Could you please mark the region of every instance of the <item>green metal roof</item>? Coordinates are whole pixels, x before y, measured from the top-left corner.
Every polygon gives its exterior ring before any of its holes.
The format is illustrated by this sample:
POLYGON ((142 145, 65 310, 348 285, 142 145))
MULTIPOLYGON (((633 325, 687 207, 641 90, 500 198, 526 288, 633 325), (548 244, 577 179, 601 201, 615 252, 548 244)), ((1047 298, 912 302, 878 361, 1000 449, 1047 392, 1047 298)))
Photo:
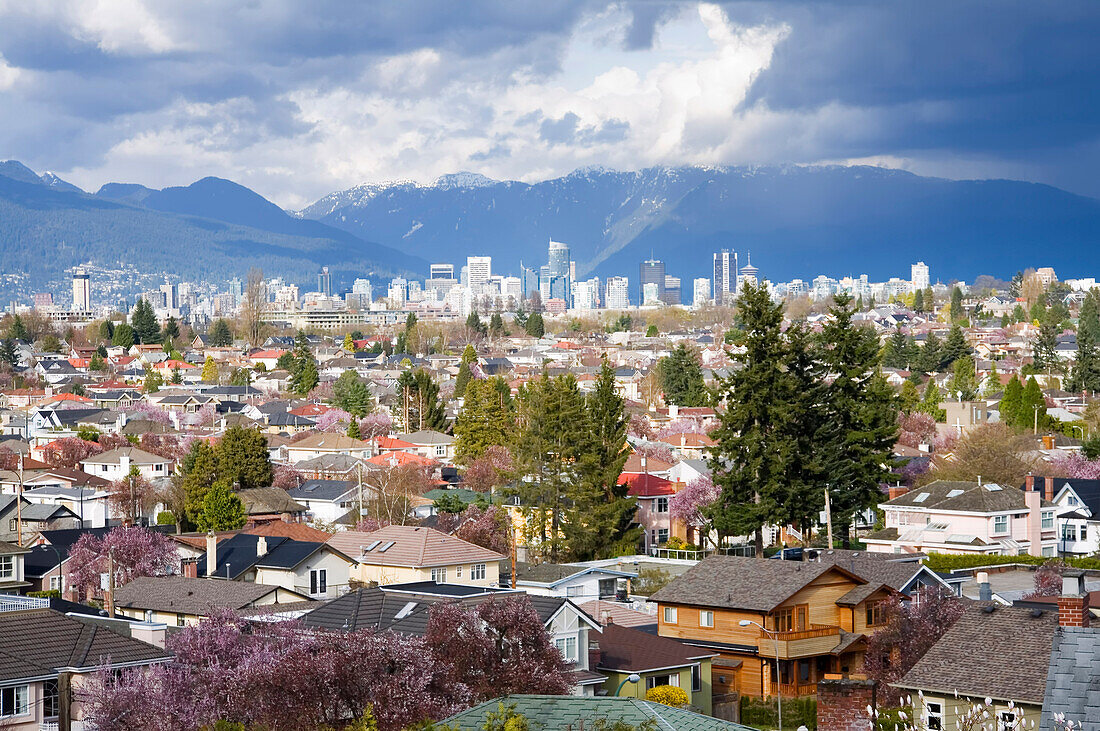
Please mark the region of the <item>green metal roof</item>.
POLYGON ((497 711, 501 703, 527 718, 533 731, 562 731, 579 729, 581 722, 590 723, 598 719, 604 719, 612 723, 622 721, 636 726, 652 719, 660 731, 755 731, 749 727, 692 712, 638 699, 619 697, 596 697, 541 695, 511 695, 488 701, 449 718, 444 723, 461 731, 482 731, 488 713, 497 711))

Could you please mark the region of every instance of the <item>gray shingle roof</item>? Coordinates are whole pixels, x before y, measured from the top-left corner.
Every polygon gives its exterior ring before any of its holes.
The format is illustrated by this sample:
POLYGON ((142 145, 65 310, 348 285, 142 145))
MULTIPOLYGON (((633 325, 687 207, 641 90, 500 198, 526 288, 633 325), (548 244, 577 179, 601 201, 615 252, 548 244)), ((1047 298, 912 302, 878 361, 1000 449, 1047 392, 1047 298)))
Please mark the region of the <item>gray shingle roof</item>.
POLYGON ((1054 636, 1047 676, 1040 728, 1045 729, 1055 729, 1053 717, 1056 713, 1064 715, 1065 720, 1074 721, 1074 728, 1084 728, 1100 719, 1100 628, 1060 627, 1054 636))
MULTIPOLYGON (((1014 486, 999 486, 988 483, 980 485, 976 482, 938 480, 922 487, 914 489, 885 503, 885 505, 915 507, 927 509, 985 513, 1027 509, 1024 492, 1014 486)), ((1052 503, 1042 499, 1042 507, 1052 507, 1052 503)))
POLYGON ((1058 623, 1057 611, 1042 611, 976 603, 968 606, 959 619, 896 685, 903 688, 976 697, 1015 701, 1038 705, 1043 702, 1053 639, 1058 623))
POLYGON ((283 592, 287 599, 304 599, 301 595, 281 587, 244 582, 178 577, 139 577, 116 590, 116 603, 118 607, 200 615, 206 615, 214 608, 226 608, 238 610, 254 606, 257 601, 276 592, 283 592))

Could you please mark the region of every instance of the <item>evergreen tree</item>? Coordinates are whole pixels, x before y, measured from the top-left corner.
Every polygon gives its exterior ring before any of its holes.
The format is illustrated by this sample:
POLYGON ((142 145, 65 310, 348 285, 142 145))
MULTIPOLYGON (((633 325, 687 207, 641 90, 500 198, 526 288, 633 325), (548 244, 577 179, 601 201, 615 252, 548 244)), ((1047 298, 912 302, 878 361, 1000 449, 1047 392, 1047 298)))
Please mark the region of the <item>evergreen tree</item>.
POLYGON ((870 330, 852 325, 851 297, 841 293, 830 310, 831 318, 822 331, 823 350, 822 357, 823 367, 834 376, 826 391, 820 445, 823 451, 822 463, 829 486, 833 515, 847 546, 850 526, 856 513, 874 505, 882 498, 878 485, 887 480, 893 463, 892 450, 898 436, 896 395, 877 371, 877 339, 870 330))
POLYGON ((711 401, 704 382, 701 364, 697 351, 682 343, 673 349, 670 355, 658 362, 658 372, 666 403, 689 407, 705 406, 711 401))
POLYGON ((357 418, 361 419, 368 415, 373 408, 373 397, 369 386, 366 381, 353 370, 349 369, 341 374, 333 384, 333 392, 332 405, 347 412, 357 418))
POLYGON ((864 312, 864 305, 863 301, 862 294, 860 294, 857 300, 856 307, 856 312, 864 312))
POLYGON ((218 370, 217 365, 211 356, 207 356, 204 361, 204 362, 201 374, 201 380, 208 383, 217 383, 218 379, 218 370))
POLYGON ((210 487, 218 478, 218 457, 214 447, 199 438, 192 442, 190 450, 181 463, 182 485, 184 496, 184 517, 188 525, 197 526, 203 509, 205 497, 210 487))
POLYGON ((223 318, 220 318, 213 323, 209 333, 209 343, 214 347, 227 347, 232 345, 233 339, 232 332, 227 321, 223 318))
POLYGON ((507 334, 501 314, 497 312, 492 315, 490 322, 489 329, 490 336, 499 337, 507 335, 507 334))
POLYGON ((925 312, 933 315, 935 311, 935 294, 931 287, 926 287, 923 292, 923 297, 925 312))
POLYGON ((950 314, 953 322, 958 322, 964 318, 964 310, 962 305, 963 297, 962 292, 960 287, 956 286, 952 290, 950 308, 950 314))
POLYGON ((920 394, 915 384, 911 380, 907 380, 903 383, 899 397, 899 407, 900 411, 906 414, 910 414, 919 409, 921 399, 920 394))
POLYGON ((162 333, 162 340, 167 343, 173 344, 176 338, 178 338, 180 333, 178 322, 174 316, 169 316, 165 323, 162 333))
POLYGON ((0 345, 0 362, 1 362, 13 367, 18 365, 19 359, 14 340, 10 337, 4 339, 0 345))
POLYGON ((1048 421, 1046 407, 1045 398, 1040 387, 1033 377, 1029 377, 1022 394, 1020 408, 1018 414, 1018 425, 1025 429, 1031 429, 1036 430, 1040 427, 1044 427, 1048 421))
POLYGON ((358 419, 352 418, 346 431, 346 435, 354 439, 361 439, 361 434, 358 421, 358 419))
POLYGON ((918 410, 931 416, 937 421, 942 423, 946 418, 946 414, 940 405, 942 400, 940 390, 936 383, 934 378, 930 378, 927 383, 918 410))
POLYGON ((471 367, 477 360, 477 354, 472 344, 467 344, 464 350, 460 363, 459 371, 456 378, 454 393, 454 398, 462 398, 464 395, 472 377, 471 367))
POLYGON ((8 333, 8 337, 12 339, 28 342, 31 340, 29 333, 20 315, 15 313, 12 318, 8 333))
POLYGON ((303 396, 307 394, 315 388, 319 381, 319 375, 316 361, 310 348, 305 333, 299 329, 295 340, 295 344, 292 354, 292 365, 289 382, 290 389, 293 393, 303 396))
POLYGON ((473 339, 479 336, 483 336, 487 334, 487 327, 481 320, 476 310, 470 312, 465 323, 468 339, 473 339))
POLYGON ((114 347, 121 347, 127 350, 134 345, 134 333, 130 325, 121 322, 114 330, 111 342, 114 347))
POLYGON ((427 429, 438 431, 447 431, 449 424, 444 406, 439 397, 439 387, 425 369, 403 372, 397 383, 402 406, 406 431, 411 432, 427 429))
POLYGON ((763 558, 762 526, 777 519, 785 493, 790 456, 796 451, 788 424, 795 418, 792 405, 794 385, 787 368, 788 350, 782 331, 782 307, 773 302, 765 287, 747 284, 737 299, 736 305, 742 324, 741 345, 746 351, 736 357, 741 367, 733 369, 721 384, 719 394, 725 405, 720 424, 711 434, 716 443, 709 458, 713 482, 720 488, 719 499, 706 510, 719 536, 755 534, 757 557, 763 558))
POLYGON ((526 334, 532 337, 541 338, 545 333, 545 325, 541 313, 535 312, 528 317, 525 329, 526 334))
POLYGON ((918 313, 922 313, 925 312, 924 294, 922 289, 917 289, 914 294, 914 299, 913 310, 918 313))
POLYGON ((990 372, 982 385, 982 396, 989 398, 995 394, 1002 391, 1002 386, 996 364, 995 362, 991 364, 990 372))
POLYGON ((569 518, 564 528, 571 557, 579 561, 610 557, 634 551, 641 536, 641 526, 632 526, 637 501, 628 495, 629 486, 617 484, 629 452, 626 447, 626 418, 623 400, 615 390, 615 370, 604 358, 593 392, 586 399, 587 423, 591 431, 592 453, 580 461, 582 477, 569 492, 570 504, 569 518))
POLYGON ((147 369, 143 387, 144 393, 154 393, 158 392, 163 384, 163 379, 160 373, 157 369, 151 367, 147 369))
POLYGON ((953 372, 948 386, 949 394, 962 401, 974 400, 978 394, 978 385, 974 360, 969 356, 964 356, 957 359, 952 366, 953 372))
POLYGON ((1009 315, 1006 312, 1001 318, 1000 323, 1000 327, 1003 329, 1009 327, 1010 321, 1009 315))
POLYGON ((1100 290, 1092 289, 1087 294, 1080 308, 1077 329, 1077 334, 1079 343, 1083 336, 1088 338, 1094 344, 1100 342, 1100 290))
POLYGON ((230 380, 230 385, 237 386, 249 386, 251 381, 251 373, 249 368, 237 368, 234 371, 230 380))
POLYGON ((131 315, 131 324, 136 341, 145 344, 156 344, 161 342, 161 332, 153 308, 149 302, 143 298, 138 301, 131 315))
POLYGON ((274 477, 266 438, 258 429, 246 428, 241 425, 228 428, 216 447, 218 465, 217 470, 218 478, 224 480, 230 485, 237 485, 241 489, 270 486, 274 477))
POLYGON ((941 371, 951 367, 958 359, 967 355, 972 351, 959 325, 955 323, 950 330, 941 354, 940 365, 937 369, 941 371))
POLYGON ((1100 390, 1100 355, 1097 351, 1097 344, 1090 327, 1079 326, 1077 338, 1077 354, 1073 367, 1071 377, 1067 385, 1067 390, 1075 392, 1096 391, 1100 390))
POLYGON ((919 354, 915 359, 915 364, 920 372, 930 373, 939 372, 943 356, 941 342, 934 332, 929 332, 919 354))
POLYGON ((216 481, 205 493, 201 510, 197 516, 196 526, 201 532, 235 530, 243 527, 246 522, 246 515, 244 506, 239 496, 234 493, 225 481, 216 481))
POLYGON ((1050 318, 1045 318, 1041 322, 1033 348, 1033 366, 1036 371, 1053 372, 1061 372, 1061 362, 1057 354, 1057 339, 1058 335, 1056 323, 1050 318))
MULTIPOLYGON (((90 359, 88 367, 90 371, 101 372, 106 371, 106 366, 102 355, 97 351, 90 359)), ((2 359, 1 355, 0 359, 2 359)))
POLYGON ((114 333, 114 323, 109 319, 105 319, 100 324, 98 329, 99 337, 103 340, 109 342, 111 341, 114 333))
POLYGON ((352 354, 356 352, 355 344, 351 337, 350 333, 345 334, 342 345, 342 349, 346 352, 344 353, 352 354))
POLYGON ((182 383, 182 375, 179 367, 177 366, 172 368, 170 375, 170 383, 174 385, 178 385, 182 383))
POLYGON ((900 328, 896 328, 894 332, 883 348, 882 365, 886 367, 902 369, 909 369, 914 359, 913 354, 913 349, 910 339, 901 332, 900 328))
POLYGON ((1005 387, 1004 393, 999 405, 1000 420, 1007 425, 1018 428, 1021 426, 1021 411, 1023 400, 1023 386, 1018 377, 1014 376, 1005 387))
POLYGON ((1026 314, 1023 308, 1019 303, 1014 307, 1012 315, 1012 319, 1014 323, 1019 323, 1024 322, 1027 318, 1026 314))
POLYGON ((457 416, 454 426, 456 463, 468 465, 485 454, 490 446, 509 446, 515 427, 515 409, 508 384, 501 375, 488 379, 471 381, 466 389, 463 405, 457 416))
POLYGON ((826 482, 819 436, 825 424, 827 385, 816 336, 803 323, 789 327, 785 333, 787 348, 786 370, 790 388, 791 418, 786 421, 787 443, 793 448, 785 455, 786 477, 781 486, 785 491, 776 494, 777 512, 776 517, 780 524, 796 524, 805 531, 815 524, 824 506, 823 486, 826 482))

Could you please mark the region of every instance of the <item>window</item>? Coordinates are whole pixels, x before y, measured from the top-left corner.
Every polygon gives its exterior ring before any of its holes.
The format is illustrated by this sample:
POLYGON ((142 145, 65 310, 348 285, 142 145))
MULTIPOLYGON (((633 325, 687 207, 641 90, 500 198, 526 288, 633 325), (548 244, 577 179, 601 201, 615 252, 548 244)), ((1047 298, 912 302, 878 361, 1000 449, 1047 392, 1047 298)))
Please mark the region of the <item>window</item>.
POLYGON ((779 609, 773 615, 773 631, 790 632, 793 628, 793 609, 779 609))
POLYGON ((1003 711, 999 713, 998 721, 999 719, 999 731, 1011 731, 1017 728, 1017 720, 1015 711, 1003 711))
POLYGON ((664 607, 663 612, 664 623, 674 624, 677 623, 677 609, 674 607, 664 607))
POLYGON ((669 508, 669 503, 667 497, 658 497, 655 502, 655 512, 660 513, 667 513, 669 508))
POLYGON ((456 574, 456 578, 461 580, 462 576, 462 572, 463 568, 461 565, 457 566, 456 567, 455 572, 456 574))
POLYGON ((701 667, 697 664, 691 667, 691 674, 692 692, 700 692, 702 683, 701 676, 701 667))
POLYGON ((1083 524, 1079 528, 1079 540, 1083 541, 1087 540, 1087 525, 1083 524))
POLYGON ((555 638, 554 643, 566 661, 571 663, 577 661, 577 638, 573 636, 561 638, 555 638))
POLYGON ((931 731, 942 731, 943 709, 942 703, 926 701, 927 728, 931 731))
POLYGON ((0 556, 0 578, 10 579, 15 577, 15 573, 14 556, 8 555, 6 556, 0 556))
POLYGON ((1041 528, 1043 530, 1054 530, 1054 512, 1050 511, 1042 511, 1041 528))
POLYGON ((323 594, 327 593, 327 569, 310 570, 310 595, 323 594))
POLYGON ((0 689, 0 718, 14 716, 25 715, 29 713, 29 685, 18 686, 5 688, 0 689))
POLYGON ((881 602, 877 602, 868 605, 866 609, 866 624, 870 627, 882 624, 885 620, 883 607, 881 602))
POLYGON ((17 519, 13 518, 9 520, 9 532, 17 532, 17 519))
POLYGON ((665 675, 648 676, 646 679, 646 686, 647 690, 660 686, 669 685, 667 686, 679 687, 679 674, 669 674, 665 675))
POLYGON ((1041 553, 1043 557, 1055 557, 1055 548, 1052 546, 1042 547, 1041 553))
POLYGON ((657 543, 662 545, 667 543, 669 536, 669 529, 658 529, 656 532, 657 539, 657 543))
POLYGON ((484 580, 486 577, 486 564, 482 563, 471 565, 470 574, 471 580, 484 580))
POLYGON ((566 590, 567 592, 567 597, 579 597, 584 595, 584 585, 574 585, 572 586, 568 586, 566 590))
POLYGON ((63 590, 63 577, 59 576, 51 576, 49 582, 49 586, 50 590, 61 591, 63 590))
POLYGON ((176 613, 176 627, 185 627, 185 615, 181 613, 176 613))
POLYGON ((436 583, 447 583, 447 567, 440 567, 431 569, 431 580, 436 583))
POLYGON ((1062 527, 1062 540, 1067 541, 1077 541, 1077 530, 1075 525, 1066 522, 1062 527))
POLYGON ((44 718, 56 718, 60 712, 60 696, 59 692, 58 681, 52 679, 43 681, 42 695, 43 713, 44 718))
POLYGON ((804 685, 810 683, 811 675, 811 665, 809 660, 800 660, 797 667, 798 677, 798 683, 804 685))
POLYGON ((700 610, 699 615, 699 623, 701 627, 713 628, 714 624, 714 616, 713 611, 707 610, 700 610))
POLYGON ((1003 534, 1008 532, 1008 522, 1009 516, 1006 515, 994 516, 993 533, 996 534, 1003 534))
POLYGON ((446 454, 446 445, 437 445, 435 448, 435 455, 438 457, 444 457, 446 454))

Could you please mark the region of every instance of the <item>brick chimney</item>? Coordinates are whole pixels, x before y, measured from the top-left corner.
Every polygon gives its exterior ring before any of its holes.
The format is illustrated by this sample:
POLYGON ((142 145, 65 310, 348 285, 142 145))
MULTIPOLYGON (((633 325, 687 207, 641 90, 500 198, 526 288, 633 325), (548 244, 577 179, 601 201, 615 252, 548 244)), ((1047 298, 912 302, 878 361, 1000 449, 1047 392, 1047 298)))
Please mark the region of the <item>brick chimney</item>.
POLYGON ((1034 476, 1030 473, 1028 473, 1025 479, 1025 491, 1030 492, 1034 490, 1034 476))
POLYGON ((899 484, 888 487, 888 499, 892 500, 905 494, 909 491, 908 487, 899 483, 899 484))
POLYGON ((1054 478, 1050 476, 1045 477, 1044 492, 1044 499, 1052 503, 1054 499, 1054 478))
POLYGON ((211 577, 215 576, 217 569, 217 540, 213 531, 209 531, 206 536, 206 576, 211 577))
POLYGON ((1090 627, 1089 597, 1085 587, 1084 571, 1068 570, 1063 573, 1062 580, 1062 592, 1058 599, 1059 625, 1065 627, 1090 627))
POLYGON ((181 575, 185 578, 197 578, 198 559, 189 559, 181 561, 181 575))
POLYGON ((817 691, 817 731, 865 731, 869 726, 868 706, 876 707, 876 696, 874 682, 867 680, 841 679, 819 681, 817 691))

